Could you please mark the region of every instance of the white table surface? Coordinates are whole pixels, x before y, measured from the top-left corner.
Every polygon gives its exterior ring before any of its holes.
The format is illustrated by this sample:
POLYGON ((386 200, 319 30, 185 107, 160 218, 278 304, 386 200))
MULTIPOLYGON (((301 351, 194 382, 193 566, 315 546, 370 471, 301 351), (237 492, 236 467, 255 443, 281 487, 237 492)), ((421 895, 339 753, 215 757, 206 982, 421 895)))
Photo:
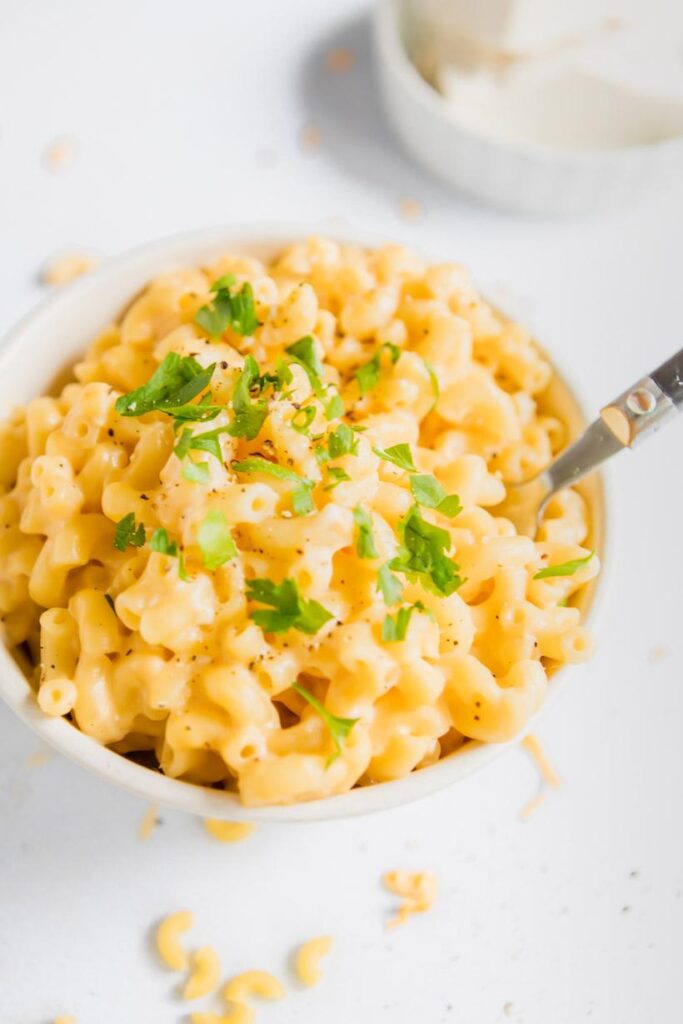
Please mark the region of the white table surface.
MULTIPOLYGON (((0 1024, 45 1024, 60 1013, 74 1013, 79 1024, 162 1024, 180 1020, 187 1007, 173 998, 176 979, 158 966, 149 942, 153 923, 171 910, 188 906, 196 913, 195 943, 215 943, 227 974, 254 966, 287 975, 287 957, 297 942, 326 931, 338 938, 323 985, 257 1011, 271 1024, 415 1024, 489 1024, 510 1019, 521 1024, 679 1022, 683 995, 683 747, 681 481, 683 421, 613 466, 614 559, 608 567, 597 656, 581 670, 537 730, 564 782, 528 822, 518 812, 537 792, 538 774, 525 754, 513 749, 476 777, 422 803, 370 819, 315 826, 262 827, 245 843, 226 847, 207 836, 198 820, 161 810, 162 823, 145 843, 137 836, 145 805, 55 756, 36 766, 37 741, 7 710, 0 709, 0 1024), (433 910, 392 933, 383 928, 393 900, 381 889, 381 873, 396 867, 435 870, 441 890, 433 910)), ((512 292, 546 344, 569 365, 590 410, 682 345, 681 193, 652 197, 650 204, 609 219, 565 223, 529 221, 478 207, 448 193, 402 157, 382 120, 369 68, 367 3, 359 0, 195 0, 119 0, 112 2, 24 0, 0 5, 0 329, 4 332, 44 294, 35 277, 46 257, 69 246, 105 254, 181 229, 243 219, 343 220, 469 263, 485 289, 512 292), (61 134, 75 139, 76 157, 60 174, 46 168, 43 154, 61 134), (349 75, 330 75, 322 55, 338 45, 353 47, 358 61, 349 75), (311 121, 322 133, 319 151, 302 151, 299 132, 311 121), (400 216, 400 197, 418 199, 423 215, 409 222, 400 216)))

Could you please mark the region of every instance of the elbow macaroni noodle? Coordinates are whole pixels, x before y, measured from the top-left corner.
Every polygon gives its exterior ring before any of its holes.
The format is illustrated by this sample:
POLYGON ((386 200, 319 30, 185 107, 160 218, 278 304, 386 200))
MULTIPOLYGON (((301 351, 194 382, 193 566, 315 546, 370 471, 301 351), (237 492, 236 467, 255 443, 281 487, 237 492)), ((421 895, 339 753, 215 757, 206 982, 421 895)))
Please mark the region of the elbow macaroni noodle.
POLYGON ((184 1000, 193 1000, 207 995, 217 988, 220 978, 220 961, 216 950, 211 946, 202 946, 191 955, 191 971, 183 989, 182 996, 184 1000))
POLYGON ((329 954, 333 944, 332 936, 324 935, 309 940, 297 949, 295 960, 295 966, 297 975, 302 984, 308 987, 312 987, 318 984, 322 978, 322 971, 320 967, 320 960, 329 954))
POLYGON ((180 941, 180 936, 193 927, 193 915, 191 911, 184 910, 173 913, 162 920, 157 929, 156 938, 158 952, 165 965, 174 971, 182 971, 188 967, 189 958, 187 953, 180 941))
POLYGON ((571 575, 536 578, 540 569, 586 558, 590 520, 583 498, 570 489, 554 497, 535 541, 516 534, 511 523, 494 512, 509 484, 541 469, 566 441, 564 424, 542 404, 552 370, 521 327, 504 321, 478 296, 462 266, 431 265, 393 244, 371 252, 314 237, 289 249, 270 265, 229 254, 210 267, 163 274, 95 340, 59 395, 36 397, 0 426, 0 613, 6 643, 34 657, 36 699, 46 715, 66 715, 79 729, 122 754, 151 750, 167 776, 237 789, 245 805, 279 804, 333 795, 361 785, 397 779, 457 749, 467 738, 500 743, 520 734, 545 697, 549 667, 586 658, 592 644, 570 599, 600 568, 595 556, 571 575), (205 400, 208 421, 178 424, 166 411, 120 412, 116 401, 142 387, 168 357, 212 369, 205 400), (201 310, 231 301, 229 289, 250 282, 258 325, 239 324, 240 308, 217 334, 201 310), (146 531, 146 541, 114 546, 125 518, 146 531), (409 533, 414 557, 427 559, 427 573, 399 569, 409 533), (180 452, 186 427, 195 437, 216 431, 210 445, 180 452), (408 446, 413 469, 377 454, 408 446), (279 587, 280 606, 269 605, 253 580, 279 587), (443 495, 457 496, 457 513, 437 507, 443 495))
POLYGON ((227 982, 223 990, 223 997, 227 1002, 237 1004, 246 1003, 248 999, 256 997, 262 1000, 279 1000, 285 996, 285 989, 281 982, 269 972, 262 970, 252 969, 235 976, 227 982))

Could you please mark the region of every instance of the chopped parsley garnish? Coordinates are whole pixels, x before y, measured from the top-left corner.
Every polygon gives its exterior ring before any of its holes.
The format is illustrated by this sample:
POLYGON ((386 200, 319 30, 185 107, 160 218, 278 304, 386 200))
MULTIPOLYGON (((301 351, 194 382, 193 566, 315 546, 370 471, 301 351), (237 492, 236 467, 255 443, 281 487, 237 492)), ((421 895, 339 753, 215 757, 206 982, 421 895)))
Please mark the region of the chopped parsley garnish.
POLYGON ((459 567, 446 555, 452 543, 448 532, 424 520, 417 506, 413 506, 402 520, 400 526, 402 545, 399 555, 389 563, 391 569, 404 574, 410 579, 418 579, 425 588, 442 596, 447 596, 456 590, 464 581, 458 574, 459 567))
POLYGON ((396 642, 405 640, 411 617, 414 611, 426 612, 427 611, 424 605, 418 601, 411 605, 401 607, 394 617, 387 615, 383 623, 381 636, 383 641, 388 642, 396 642))
POLYGON ((363 395, 372 390, 377 386, 380 378, 382 354, 385 350, 389 352, 392 366, 397 362, 401 354, 400 348, 394 344, 387 342, 382 345, 371 359, 357 370, 356 377, 360 391, 363 395))
POLYGON ((326 768, 330 766, 341 754, 344 743, 358 719, 346 718, 336 716, 329 712, 319 700, 304 687, 298 683, 294 683, 291 688, 300 695, 321 717, 329 733, 335 748, 335 752, 327 761, 326 768))
POLYGON ((249 600, 270 606, 271 610, 259 609, 251 612, 250 616, 266 633, 283 633, 292 628, 310 635, 317 633, 321 627, 334 616, 316 601, 302 599, 295 580, 285 579, 279 585, 267 579, 252 579, 246 581, 246 595, 249 600))
POLYGON ((369 512, 359 505, 354 508, 353 512, 354 520, 358 528, 358 534, 356 542, 356 548, 358 556, 363 559, 372 559, 378 557, 378 553, 376 548, 372 526, 372 518, 369 512))
POLYGON ((325 418, 329 421, 339 418, 345 413, 344 404, 339 393, 334 393, 330 399, 324 403, 324 408, 325 418))
POLYGON ((403 587, 400 581, 391 571, 389 563, 386 563, 378 570, 377 585, 376 589, 381 592, 386 605, 389 606, 396 604, 402 597, 403 587))
POLYGON ((435 510, 450 518, 457 516, 462 509, 461 503, 458 495, 447 495, 443 487, 436 478, 428 474, 415 474, 410 477, 411 491, 416 502, 421 505, 435 510))
POLYGON ((178 557, 178 547, 176 541, 171 541, 165 528, 156 528, 153 533, 150 542, 150 546, 153 551, 173 557, 178 557))
POLYGON ((189 404, 209 385, 216 363, 204 368, 191 356, 184 357, 174 352, 169 352, 146 384, 117 399, 114 407, 120 415, 130 417, 157 411, 182 420, 210 420, 218 414, 221 408, 207 403, 189 404))
POLYGON ((184 479, 190 482, 204 484, 208 484, 210 480, 210 470, 207 462, 197 462, 187 461, 182 468, 182 475, 184 479))
POLYGON ((274 374, 263 375, 273 386, 276 391, 282 390, 286 384, 292 383, 293 379, 292 371, 287 363, 283 359, 279 360, 274 374))
POLYGON ((314 338, 310 335, 306 335, 294 343, 286 347, 285 351, 305 370, 315 394, 319 395, 323 389, 322 378, 324 370, 320 359, 316 350, 314 338))
POLYGON ((291 425, 296 431, 306 436, 310 433, 309 428, 316 415, 316 410, 314 406, 308 406, 303 408, 298 409, 291 418, 291 425))
POLYGON ((146 538, 146 533, 144 523, 135 524, 134 512, 131 512, 126 515, 117 523, 113 542, 113 546, 120 551, 125 551, 128 546, 139 547, 145 544, 146 538))
POLYGON ((433 411, 437 404, 440 394, 440 388, 438 378, 434 368, 430 362, 422 357, 422 361, 429 376, 434 397, 434 400, 430 408, 429 412, 433 411))
POLYGON ((171 541, 165 528, 157 528, 152 535, 150 542, 150 546, 153 551, 178 559, 178 574, 181 580, 186 581, 190 579, 185 569, 184 552, 179 549, 176 541, 171 541))
POLYGON ((213 293, 213 301, 199 309, 194 318, 195 323, 215 340, 219 339, 229 325, 236 333, 245 336, 252 335, 260 323, 256 315, 252 286, 247 281, 239 291, 232 291, 237 279, 233 274, 227 274, 215 281, 209 290, 213 293))
POLYGON ((210 570, 215 570, 237 555, 237 549, 224 513, 219 509, 214 508, 209 511, 200 525, 197 534, 197 540, 202 556, 204 566, 210 570))
POLYGON ((349 454, 356 455, 358 448, 358 439, 355 435, 354 431, 346 423, 342 423, 329 434, 327 441, 329 456, 332 460, 349 454))
POLYGON ((330 466, 327 470, 328 476, 332 478, 333 482, 325 486, 324 490, 327 491, 334 489, 339 483, 352 480, 350 476, 343 468, 330 466))
POLYGON ((242 437, 252 441, 259 433, 268 413, 268 406, 265 400, 253 401, 251 393, 252 388, 257 389, 260 395, 268 381, 260 376, 258 364, 252 355, 246 355, 243 368, 236 384, 232 398, 232 405, 235 415, 229 431, 234 436, 242 437))
POLYGON ((179 550, 178 555, 178 574, 181 580, 188 582, 190 579, 185 567, 185 563, 184 552, 181 550, 179 550))
POLYGON ((541 579, 555 577, 565 577, 573 575, 575 572, 587 564, 593 558, 594 552, 590 552, 586 557, 568 561, 554 566, 549 566, 542 569, 533 576, 533 579, 541 579))
POLYGON ((412 472, 416 471, 410 447, 408 444, 403 443, 395 445, 383 450, 373 446, 374 453, 386 461, 392 463, 398 467, 412 472))
POLYGON ((304 478, 289 468, 270 461, 259 456, 253 456, 242 460, 233 462, 231 468, 238 473, 262 473, 297 485, 292 490, 292 502, 295 515, 303 515, 313 510, 314 507, 311 492, 315 485, 314 481, 304 478))
POLYGON ((230 427, 223 426, 198 434, 193 434, 189 428, 183 428, 174 450, 179 459, 184 459, 190 450, 204 451, 214 456, 222 464, 223 457, 219 441, 220 434, 230 433, 230 427))

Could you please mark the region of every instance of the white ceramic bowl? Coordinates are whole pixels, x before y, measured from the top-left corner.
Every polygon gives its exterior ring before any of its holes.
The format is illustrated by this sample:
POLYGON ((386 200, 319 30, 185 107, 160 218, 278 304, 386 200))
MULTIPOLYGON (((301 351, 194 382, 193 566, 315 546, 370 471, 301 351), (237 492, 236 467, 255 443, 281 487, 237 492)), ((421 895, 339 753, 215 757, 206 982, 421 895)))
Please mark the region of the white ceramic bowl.
POLYGON ((455 188, 499 207, 532 214, 566 216, 621 207, 683 179, 683 136, 647 145, 600 150, 562 150, 530 143, 501 140, 459 122, 446 100, 424 78, 409 57, 407 47, 410 24, 405 0, 381 0, 376 9, 374 28, 376 63, 386 112, 406 150, 420 163, 455 188))
MULTIPOLYGON (((211 261, 226 251, 238 251, 269 259, 287 245, 312 233, 312 225, 297 225, 274 229, 258 225, 241 225, 201 230, 151 243, 110 260, 97 269, 52 295, 13 329, 0 350, 0 419, 14 406, 48 390, 58 373, 76 361, 94 336, 123 310, 148 281, 161 272, 211 261)), ((246 809, 235 795, 169 778, 124 758, 78 730, 65 719, 46 716, 37 705, 33 691, 8 651, 0 644, 0 695, 38 736, 78 764, 156 804, 162 804, 207 817, 261 821, 308 821, 349 817, 377 811, 408 802, 452 784, 493 760, 506 746, 470 742, 453 755, 399 780, 354 790, 346 794, 286 807, 246 809)), ((604 504, 601 481, 595 475, 587 487, 587 496, 595 510, 595 535, 592 542, 601 555, 604 549, 604 504)), ((558 376, 556 401, 562 402, 574 433, 579 430, 583 417, 573 396, 558 376)), ((556 698, 564 673, 560 673, 551 680, 546 706, 556 698)), ((379 240, 356 236, 342 238, 338 240, 369 245, 377 245, 379 240)), ((593 598, 590 586, 586 604, 593 598)))

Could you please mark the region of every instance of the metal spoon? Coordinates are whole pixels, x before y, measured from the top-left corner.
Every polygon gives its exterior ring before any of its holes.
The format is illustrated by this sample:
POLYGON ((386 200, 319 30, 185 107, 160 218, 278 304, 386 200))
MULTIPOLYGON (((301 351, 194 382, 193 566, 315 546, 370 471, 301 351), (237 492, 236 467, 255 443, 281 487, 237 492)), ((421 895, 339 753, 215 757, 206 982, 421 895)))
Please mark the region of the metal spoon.
POLYGON ((511 520, 519 533, 534 537, 547 503, 556 492, 577 482, 606 460, 627 447, 632 447, 651 434, 676 414, 683 406, 683 348, 650 374, 644 377, 601 410, 600 415, 573 444, 542 472, 525 483, 509 485, 506 499, 492 511, 511 520))

